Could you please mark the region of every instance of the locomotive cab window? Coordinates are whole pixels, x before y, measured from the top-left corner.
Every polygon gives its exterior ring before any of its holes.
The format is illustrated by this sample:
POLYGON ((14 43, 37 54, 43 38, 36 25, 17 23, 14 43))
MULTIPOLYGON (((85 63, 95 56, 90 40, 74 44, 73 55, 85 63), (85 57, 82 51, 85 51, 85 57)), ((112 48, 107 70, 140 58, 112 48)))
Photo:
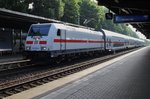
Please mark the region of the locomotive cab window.
POLYGON ((30 28, 28 36, 48 36, 49 28, 50 30, 51 25, 32 25, 34 26, 30 26, 32 27, 30 28))
POLYGON ((57 31, 57 36, 60 36, 61 34, 61 30, 59 28, 57 31))

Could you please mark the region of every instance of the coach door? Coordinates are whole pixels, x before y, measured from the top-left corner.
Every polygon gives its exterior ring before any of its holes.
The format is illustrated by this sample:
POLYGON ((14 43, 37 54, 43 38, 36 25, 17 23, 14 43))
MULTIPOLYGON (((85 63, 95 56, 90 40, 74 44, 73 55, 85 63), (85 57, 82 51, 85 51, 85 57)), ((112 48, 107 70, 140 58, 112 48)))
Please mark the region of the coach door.
POLYGON ((60 50, 63 50, 61 51, 66 50, 66 30, 61 30, 60 40, 61 38, 60 46, 60 50))

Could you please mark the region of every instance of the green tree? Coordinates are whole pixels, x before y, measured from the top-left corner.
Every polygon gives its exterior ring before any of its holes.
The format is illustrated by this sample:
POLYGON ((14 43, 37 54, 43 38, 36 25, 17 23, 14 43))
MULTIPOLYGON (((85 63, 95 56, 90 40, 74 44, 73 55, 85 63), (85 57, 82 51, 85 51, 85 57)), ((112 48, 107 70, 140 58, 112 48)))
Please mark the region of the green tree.
POLYGON ((85 26, 91 27, 96 29, 99 30, 99 28, 103 28, 112 31, 127 35, 138 38, 137 34, 124 24, 114 24, 112 20, 106 20, 105 17, 105 13, 109 12, 107 11, 109 10, 104 7, 98 6, 96 3, 91 0, 0 0, 0 8, 4 8, 17 11, 28 13, 32 14, 49 18, 54 18, 52 19, 60 20, 71 23, 84 25, 85 26), (33 5, 33 8, 31 9, 28 8, 30 3, 34 4, 33 5))
POLYGON ((56 19, 61 20, 61 19, 64 14, 64 10, 65 2, 61 0, 57 0, 57 2, 56 2, 58 6, 56 7, 55 12, 56 14, 55 15, 56 19))
POLYGON ((33 9, 31 9, 30 13, 33 14, 40 16, 45 16, 43 17, 51 18, 55 19, 60 20, 64 13, 64 0, 63 1, 61 0, 32 0, 33 4, 33 9))
POLYGON ((80 7, 78 3, 80 2, 77 0, 67 0, 65 1, 64 14, 62 18, 62 22, 63 21, 71 23, 77 24, 79 19, 79 16, 80 12, 79 14, 80 7))
POLYGON ((29 3, 29 0, 0 0, 0 8, 10 9, 11 10, 23 12, 27 12, 29 3))
POLYGON ((103 8, 99 6, 96 6, 98 5, 94 2, 90 0, 81 0, 82 2, 80 4, 80 24, 83 25, 94 28, 98 29, 100 27, 101 27, 100 21, 101 22, 103 18, 102 19, 103 13, 103 8))

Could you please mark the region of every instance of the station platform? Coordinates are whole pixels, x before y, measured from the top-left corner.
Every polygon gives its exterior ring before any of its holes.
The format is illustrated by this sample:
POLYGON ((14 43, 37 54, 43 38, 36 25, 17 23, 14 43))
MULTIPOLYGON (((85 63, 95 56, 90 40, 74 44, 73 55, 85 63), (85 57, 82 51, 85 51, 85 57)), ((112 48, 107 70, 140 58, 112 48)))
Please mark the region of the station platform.
POLYGON ((150 47, 145 47, 138 50, 130 53, 116 58, 96 66, 85 70, 80 72, 81 73, 76 73, 49 83, 23 92, 17 94, 6 98, 9 99, 39 99, 150 99, 150 47))
POLYGON ((6 56, 0 56, 0 65, 2 63, 14 61, 20 60, 24 59, 22 55, 20 54, 16 54, 18 55, 6 56))

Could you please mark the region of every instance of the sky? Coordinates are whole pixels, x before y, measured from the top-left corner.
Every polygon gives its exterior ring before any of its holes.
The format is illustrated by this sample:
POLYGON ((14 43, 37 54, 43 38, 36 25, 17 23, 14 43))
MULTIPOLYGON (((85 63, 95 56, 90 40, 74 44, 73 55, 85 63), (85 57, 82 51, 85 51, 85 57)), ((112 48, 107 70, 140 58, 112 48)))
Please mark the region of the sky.
POLYGON ((96 2, 97 4, 97 0, 90 0, 96 2))
POLYGON ((29 9, 32 9, 33 7, 33 2, 29 4, 29 9))

